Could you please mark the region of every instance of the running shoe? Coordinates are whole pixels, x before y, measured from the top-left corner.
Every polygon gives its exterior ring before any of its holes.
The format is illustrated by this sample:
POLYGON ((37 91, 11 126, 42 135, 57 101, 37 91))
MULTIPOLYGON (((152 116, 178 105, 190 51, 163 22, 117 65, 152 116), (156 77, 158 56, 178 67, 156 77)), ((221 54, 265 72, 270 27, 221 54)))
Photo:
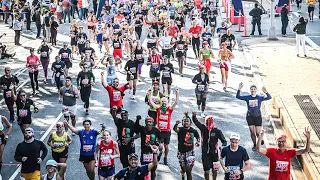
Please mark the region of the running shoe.
POLYGON ((205 118, 205 115, 202 111, 201 116, 203 118, 205 118))
POLYGON ((256 146, 253 146, 252 149, 254 151, 256 151, 256 146))
POLYGON ((164 165, 168 165, 168 162, 167 157, 164 157, 164 165))
POLYGON ((264 145, 264 140, 262 140, 261 143, 261 145, 264 145))
POLYGON ((72 136, 75 136, 76 135, 73 131, 72 134, 72 136))

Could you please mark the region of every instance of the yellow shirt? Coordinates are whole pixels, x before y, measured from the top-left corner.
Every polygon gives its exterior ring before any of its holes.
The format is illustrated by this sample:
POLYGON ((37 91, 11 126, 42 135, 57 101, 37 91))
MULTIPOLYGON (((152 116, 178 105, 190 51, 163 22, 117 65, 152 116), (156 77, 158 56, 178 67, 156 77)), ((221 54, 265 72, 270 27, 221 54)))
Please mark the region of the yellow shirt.
POLYGON ((55 152, 60 153, 64 151, 66 146, 65 145, 67 142, 67 134, 65 131, 64 134, 61 136, 59 136, 55 133, 57 132, 53 132, 51 136, 53 144, 54 144, 54 148, 52 148, 52 151, 55 152))

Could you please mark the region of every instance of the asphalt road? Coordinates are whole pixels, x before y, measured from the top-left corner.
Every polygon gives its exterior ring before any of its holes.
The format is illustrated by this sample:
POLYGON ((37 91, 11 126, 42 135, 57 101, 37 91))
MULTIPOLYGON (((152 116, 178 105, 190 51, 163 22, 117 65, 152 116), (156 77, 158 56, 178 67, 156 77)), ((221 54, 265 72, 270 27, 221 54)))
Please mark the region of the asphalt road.
MULTIPOLYGON (((237 51, 234 52, 236 57, 233 61, 229 82, 229 92, 223 92, 220 80, 221 78, 217 63, 213 62, 212 73, 214 84, 210 85, 206 114, 210 114, 215 116, 216 124, 223 132, 227 139, 233 131, 241 134, 241 140, 240 145, 246 148, 249 154, 251 165, 251 169, 245 173, 246 179, 258 180, 266 179, 268 171, 268 159, 251 150, 252 145, 245 117, 246 108, 245 103, 236 99, 235 95, 239 82, 244 82, 245 86, 244 91, 248 91, 248 86, 254 81, 248 69, 243 56, 237 51)), ((32 126, 35 131, 35 137, 46 142, 48 133, 54 130, 52 127, 58 120, 62 120, 60 112, 61 109, 59 104, 55 86, 50 83, 46 85, 40 82, 40 93, 31 98, 37 103, 40 109, 39 113, 33 115, 33 121, 32 126)), ((195 86, 191 83, 191 79, 198 71, 196 65, 197 61, 193 59, 193 52, 189 49, 184 78, 177 75, 173 76, 173 84, 180 88, 180 100, 177 107, 172 116, 172 123, 181 119, 185 111, 191 112, 197 109, 194 91, 195 86)), ((97 80, 91 96, 90 106, 91 106, 89 118, 93 121, 93 128, 99 128, 99 123, 105 123, 115 139, 116 135, 115 126, 109 112, 109 101, 107 93, 100 83, 100 70, 94 70, 97 80)), ((17 124, 13 124, 13 131, 10 136, 4 152, 2 172, 3 179, 19 179, 19 175, 17 172, 18 164, 13 158, 16 145, 24 139, 17 124)), ((129 112, 129 117, 134 120, 136 115, 147 116, 147 110, 148 106, 144 103, 144 98, 148 89, 149 89, 151 80, 148 76, 148 66, 143 66, 142 82, 138 83, 138 90, 136 96, 137 102, 130 101, 131 96, 127 91, 124 100, 124 106, 129 112)), ((161 160, 157 171, 158 179, 180 179, 180 168, 176 157, 177 151, 177 136, 173 132, 171 139, 169 158, 169 165, 165 166, 161 160)), ((72 144, 69 149, 69 153, 67 175, 67 180, 87 179, 83 166, 78 160, 80 144, 78 136, 74 136, 72 144)), ((22 69, 24 65, 23 60, 28 52, 27 47, 38 47, 40 41, 31 39, 18 52, 17 60, 12 62, 0 63, 1 73, 4 66, 10 65, 14 72, 22 69)), ((203 179, 203 173, 201 161, 201 152, 200 148, 195 148, 196 158, 196 162, 193 171, 193 179, 198 180, 203 179)), ((82 122, 85 118, 82 100, 78 100, 77 128, 82 128, 82 122)), ((30 96, 31 90, 28 80, 28 74, 25 72, 18 77, 22 82, 23 88, 30 96)), ((59 29, 60 34, 58 36, 60 46, 63 41, 70 41, 64 33, 68 32, 68 25, 62 25, 59 29)), ((71 70, 71 75, 75 78, 80 69, 76 62, 71 70)), ((2 102, 0 113, 8 118, 8 110, 2 102)), ((48 155, 42 166, 41 173, 45 173, 45 162, 52 157, 50 150, 48 155)), ((136 140, 137 153, 140 154, 140 139, 136 140)), ((121 170, 120 161, 116 159, 116 171, 121 170)), ((118 74, 121 83, 125 83, 125 75, 118 74)), ((217 179, 223 179, 223 173, 221 170, 217 179)), ((174 61, 173 64, 177 71, 177 62, 174 61)), ((240 41, 240 34, 236 34, 238 41, 240 41)), ((41 71, 39 80, 42 80, 43 74, 41 71)), ((58 49, 54 48, 53 54, 57 53, 58 49)), ((268 124, 265 124, 267 130, 269 130, 268 124)), ((268 138, 273 139, 270 134, 268 138)), ((267 27, 263 25, 263 30, 267 27)), ((264 30, 262 34, 267 34, 264 30)), ((275 21, 279 25, 279 21, 275 21)), ((217 57, 217 50, 215 54, 217 57)))

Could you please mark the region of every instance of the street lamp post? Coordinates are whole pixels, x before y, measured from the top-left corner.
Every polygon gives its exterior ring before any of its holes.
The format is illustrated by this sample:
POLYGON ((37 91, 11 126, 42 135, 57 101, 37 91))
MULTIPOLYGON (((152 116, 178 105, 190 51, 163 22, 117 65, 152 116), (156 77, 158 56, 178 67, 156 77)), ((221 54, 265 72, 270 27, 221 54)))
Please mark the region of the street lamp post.
POLYGON ((271 25, 268 32, 268 40, 277 40, 275 28, 274 22, 275 16, 275 10, 274 6, 275 8, 274 2, 275 4, 275 0, 271 0, 270 16, 271 25))

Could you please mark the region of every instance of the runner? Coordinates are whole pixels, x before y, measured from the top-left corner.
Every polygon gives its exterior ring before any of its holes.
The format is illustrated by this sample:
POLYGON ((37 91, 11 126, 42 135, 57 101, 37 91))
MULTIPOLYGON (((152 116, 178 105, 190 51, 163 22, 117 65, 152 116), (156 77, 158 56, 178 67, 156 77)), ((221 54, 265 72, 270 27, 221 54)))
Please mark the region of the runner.
POLYGON ((128 157, 131 153, 135 153, 135 147, 134 140, 140 137, 140 135, 137 131, 135 124, 132 120, 129 119, 128 112, 127 110, 123 109, 120 112, 120 118, 118 118, 116 113, 117 109, 113 107, 112 112, 112 116, 115 124, 117 128, 117 132, 119 148, 121 156, 120 155, 120 160, 123 167, 124 168, 129 166, 128 157))
POLYGON ((172 81, 172 74, 174 73, 174 69, 172 63, 169 62, 169 60, 168 56, 164 56, 163 58, 163 62, 160 66, 160 71, 162 71, 162 75, 161 80, 163 88, 163 92, 164 96, 168 97, 168 100, 170 97, 172 81))
POLYGON ((202 163, 204 171, 204 174, 205 180, 209 180, 210 178, 210 169, 212 169, 212 176, 213 180, 217 180, 217 171, 218 173, 220 167, 218 149, 218 140, 220 140, 222 144, 222 147, 226 146, 227 142, 221 130, 217 128, 214 121, 214 117, 210 115, 205 117, 205 124, 200 123, 196 116, 196 112, 192 112, 192 119, 195 125, 200 129, 202 138, 202 163))
POLYGON ((46 168, 47 172, 45 175, 41 176, 41 179, 39 180, 65 180, 65 173, 67 168, 67 164, 65 163, 58 163, 54 160, 48 160, 46 164, 46 168))
MULTIPOLYGON (((183 70, 184 66, 186 63, 186 58, 188 47, 188 39, 181 34, 178 38, 179 38, 177 42, 176 43, 176 56, 178 60, 179 70, 180 76, 183 77, 183 70)), ((181 28, 182 30, 184 29, 182 28, 181 28)))
POLYGON ((93 32, 94 34, 95 27, 94 25, 96 21, 96 17, 94 16, 92 12, 90 12, 87 18, 88 34, 88 41, 90 42, 94 37, 93 32))
POLYGON ((100 50, 100 53, 102 53, 102 49, 103 33, 103 29, 102 29, 105 25, 106 24, 102 24, 102 20, 99 16, 98 21, 95 25, 94 31, 95 31, 96 42, 97 42, 99 50, 100 50))
POLYGON ((306 138, 306 145, 304 149, 290 148, 286 148, 286 143, 287 137, 286 135, 282 135, 278 136, 276 140, 277 142, 277 147, 261 148, 260 144, 261 144, 263 138, 264 132, 263 130, 260 132, 258 140, 257 151, 262 154, 267 156, 269 159, 269 175, 268 179, 271 180, 290 180, 291 174, 290 175, 291 164, 291 160, 293 157, 301 155, 310 151, 310 137, 311 129, 308 128, 310 127, 305 127, 304 135, 306 138))
POLYGON ((23 178, 27 180, 38 179, 40 179, 40 165, 47 155, 48 151, 44 143, 42 141, 34 139, 34 130, 31 128, 27 128, 24 132, 24 141, 18 144, 16 148, 14 158, 17 162, 21 162, 22 163, 21 168, 21 179, 23 178), (40 153, 41 151, 41 155, 40 157, 40 153))
POLYGON ((87 64, 84 64, 83 66, 83 70, 80 72, 79 73, 77 77, 77 85, 80 90, 81 98, 81 99, 84 103, 84 107, 86 110, 85 115, 89 115, 89 104, 90 96, 92 88, 95 84, 95 77, 92 72, 93 71, 88 71, 89 68, 87 64))
POLYGON ((212 3, 209 7, 208 16, 209 25, 211 28, 211 32, 212 36, 214 36, 216 27, 217 27, 217 19, 216 17, 218 16, 218 12, 216 8, 215 8, 213 4, 212 3))
MULTIPOLYGON (((208 42, 210 48, 214 48, 212 46, 211 39, 213 36, 213 35, 210 30, 208 26, 207 25, 204 29, 204 31, 201 36, 202 38, 203 45, 205 41, 206 42, 208 42)), ((202 46, 204 47, 204 45, 202 46)))
POLYGON ((317 0, 306 0, 306 1, 308 8, 308 12, 310 21, 313 22, 314 13, 315 5, 317 2, 317 0))
POLYGON ((165 149, 164 156, 164 164, 168 166, 168 159, 167 161, 169 151, 169 147, 171 132, 171 125, 170 127, 172 113, 176 106, 179 100, 179 89, 177 88, 175 89, 176 97, 175 102, 171 105, 172 106, 168 105, 168 100, 166 97, 162 97, 161 100, 161 105, 158 105, 153 102, 151 94, 151 90, 149 90, 147 95, 149 100, 150 105, 155 109, 156 109, 157 115, 157 121, 156 123, 157 127, 160 131, 160 140, 161 144, 159 146, 160 153, 159 155, 161 158, 163 147, 163 145, 165 149))
POLYGON ((31 115, 32 113, 30 108, 33 106, 34 112, 34 113, 38 113, 40 111, 32 100, 26 97, 26 93, 22 90, 20 90, 16 96, 14 91, 12 91, 12 95, 17 107, 17 114, 18 124, 20 127, 22 133, 24 133, 26 128, 28 128, 32 122, 31 115))
POLYGON ((195 55, 195 59, 199 59, 200 55, 200 34, 202 31, 202 27, 196 24, 196 21, 192 21, 192 27, 190 27, 189 32, 190 33, 192 34, 192 42, 193 50, 195 55))
POLYGON ((61 61, 63 61, 66 66, 65 72, 65 76, 68 76, 69 67, 70 69, 72 66, 72 53, 71 49, 68 48, 68 43, 66 42, 63 43, 63 49, 62 47, 59 51, 59 56, 61 57, 61 61))
POLYGON ((200 50, 200 57, 201 61, 198 63, 205 66, 205 69, 206 73, 210 79, 210 70, 212 65, 211 60, 210 58, 214 59, 215 58, 214 55, 213 51, 210 49, 209 48, 210 45, 209 45, 208 41, 204 41, 203 44, 203 49, 200 50))
MULTIPOLYGON (((264 86, 262 89, 263 93, 267 95, 265 96, 257 95, 256 90, 257 92, 257 87, 253 84, 250 88, 251 93, 250 95, 242 96, 241 97, 240 92, 243 86, 243 83, 241 82, 238 89, 236 97, 238 99, 246 101, 247 105, 247 109, 246 118, 250 131, 251 137, 253 143, 253 147, 252 150, 255 151, 256 149, 257 136, 258 138, 261 131, 262 123, 261 109, 260 111, 262 101, 269 100, 273 97, 269 94, 264 86)), ((262 146, 264 143, 264 141, 262 141, 262 146)))
POLYGON ((234 57, 233 53, 228 49, 227 50, 227 45, 224 41, 223 43, 221 43, 222 48, 219 50, 218 55, 218 59, 221 75, 222 80, 221 80, 223 87, 223 89, 226 93, 227 91, 227 83, 229 72, 230 70, 231 72, 231 59, 235 58, 234 57))
POLYGON ((113 56, 115 60, 118 72, 122 67, 121 65, 122 61, 122 46, 121 41, 122 43, 122 36, 120 39, 119 35, 115 34, 112 37, 112 42, 113 52, 113 56), (120 67, 120 68, 117 66, 119 63, 120 67))
POLYGON ((152 54, 152 49, 155 47, 157 47, 159 42, 158 43, 158 38, 156 29, 151 28, 153 27, 152 25, 149 29, 148 26, 146 26, 147 33, 148 31, 147 37, 145 41, 147 42, 147 47, 150 55, 151 52, 152 54))
MULTIPOLYGON (((160 91, 159 87, 159 83, 160 82, 156 81, 152 83, 152 87, 151 98, 153 102, 154 103, 159 106, 161 105, 161 98, 165 97, 160 91)), ((154 119, 158 118, 157 117, 157 112, 155 108, 153 108, 153 107, 149 101, 148 94, 147 92, 145 99, 145 102, 148 106, 149 104, 148 116, 154 119)), ((154 121, 154 126, 156 126, 156 121, 154 121)))
POLYGON ((89 120, 85 120, 84 119, 83 124, 84 129, 79 130, 74 127, 75 126, 70 126, 66 120, 64 123, 65 127, 71 130, 73 133, 78 135, 80 139, 81 146, 80 147, 80 156, 79 161, 82 162, 86 170, 87 175, 90 180, 94 180, 95 178, 95 156, 94 156, 96 149, 96 142, 98 134, 98 131, 94 129, 91 129, 92 122, 89 120))
POLYGON ((120 156, 120 152, 118 147, 118 143, 116 141, 112 140, 111 132, 107 130, 106 129, 103 133, 103 140, 99 141, 97 145, 96 150, 98 165, 98 170, 99 180, 112 180, 112 177, 115 173, 115 164, 114 159, 121 157, 120 156))
POLYGON ((244 172, 250 169, 250 162, 248 154, 245 148, 239 145, 240 139, 240 135, 236 133, 232 133, 230 137, 230 142, 231 144, 223 148, 220 155, 220 163, 225 173, 225 179, 236 179, 243 180, 244 178, 244 172))
POLYGON ((62 61, 61 60, 59 56, 56 56, 55 59, 56 60, 53 64, 52 62, 51 70, 53 71, 52 80, 53 83, 56 83, 56 86, 58 90, 57 94, 58 93, 60 92, 60 88, 63 86, 63 82, 65 78, 66 64, 62 61))
POLYGON ((92 59, 89 53, 85 53, 84 57, 82 59, 79 64, 79 66, 83 71, 84 67, 82 66, 87 65, 88 67, 88 71, 92 72, 92 68, 96 67, 95 66, 95 64, 94 59, 92 59))
POLYGON ((126 85, 119 86, 119 80, 118 78, 114 78, 111 85, 106 84, 104 80, 104 72, 101 72, 101 82, 104 88, 108 91, 110 104, 110 113, 112 113, 112 109, 115 105, 118 110, 117 113, 120 113, 123 106, 123 103, 122 101, 124 94, 125 96, 124 91, 130 88, 129 84, 124 84, 126 85))
POLYGON ((152 47, 152 51, 148 59, 147 65, 151 67, 150 68, 149 75, 152 80, 152 82, 157 81, 159 82, 160 80, 160 62, 162 58, 160 54, 157 54, 157 50, 156 47, 152 47))
POLYGON ((185 173, 187 176, 187 180, 192 180, 192 176, 191 172, 194 165, 195 159, 194 146, 199 147, 200 145, 200 138, 199 134, 197 130, 191 127, 192 122, 190 116, 189 118, 188 113, 185 113, 183 118, 182 121, 182 126, 184 127, 179 127, 178 129, 178 126, 181 122, 178 120, 174 126, 173 130, 177 133, 178 139, 178 152, 177 157, 179 161, 181 169, 182 180, 185 180, 185 173), (198 141, 194 144, 194 137, 198 141))
POLYGON ((153 154, 153 159, 152 163, 147 164, 140 166, 138 166, 138 155, 134 153, 133 153, 128 156, 129 166, 123 169, 114 176, 114 179, 117 180, 125 179, 130 180, 143 180, 145 176, 157 166, 158 162, 157 155, 158 155, 157 150, 158 152, 158 147, 156 146, 151 146, 151 147, 153 154))
POLYGON ((64 123, 60 122, 59 121, 56 125, 57 130, 54 132, 52 132, 48 139, 47 144, 51 147, 52 151, 52 156, 54 160, 55 161, 59 163, 67 163, 69 145, 71 144, 72 140, 72 139, 64 130, 64 123))
POLYGON ((231 50, 230 51, 234 50, 235 45, 236 47, 237 42, 234 35, 232 34, 232 30, 229 28, 226 33, 227 34, 223 34, 221 37, 221 43, 225 42, 227 47, 227 49, 231 50))
POLYGON ((85 43, 88 39, 86 33, 83 32, 83 26, 81 26, 79 27, 79 31, 76 36, 76 37, 78 48, 78 55, 82 52, 85 46, 85 43))
POLYGON ((102 39, 104 47, 107 53, 110 54, 109 43, 110 37, 112 32, 111 28, 107 27, 109 26, 107 25, 101 29, 102 35, 102 39))
MULTIPOLYGON (((160 137, 159 136, 160 132, 157 128, 153 127, 154 121, 155 120, 151 117, 147 117, 145 120, 145 126, 141 126, 139 123, 139 121, 141 118, 141 116, 137 116, 136 123, 135 123, 137 130, 141 135, 141 160, 140 158, 141 165, 149 164, 149 163, 153 161, 152 146, 154 145, 158 146, 160 137)), ((157 167, 155 165, 154 169, 151 170, 151 180, 155 180, 156 178, 156 169, 157 167)), ((149 180, 149 175, 144 178, 148 180, 149 180)))
POLYGON ((29 70, 29 76, 31 84, 31 85, 33 92, 32 94, 35 95, 35 90, 39 90, 38 81, 38 65, 42 64, 41 63, 38 57, 39 56, 34 55, 34 48, 31 48, 30 51, 30 56, 27 57, 27 61, 26 66, 29 70), (35 86, 36 83, 36 88, 35 86))
MULTIPOLYGON (((6 143, 10 133, 12 129, 12 126, 5 116, 0 115, 0 174, 1 174, 2 164, 3 154, 6 143), (4 129, 4 125, 2 124, 5 124, 8 128, 7 132, 5 134, 4 129)), ((1 178, 1 175, 0 176, 1 178)))
POLYGON ((53 50, 52 51, 51 45, 50 47, 47 43, 47 41, 48 40, 44 39, 41 44, 37 51, 40 55, 40 59, 43 69, 45 78, 44 80, 44 84, 47 84, 48 76, 48 68, 50 61, 50 56, 53 50))
POLYGON ((164 29, 164 34, 159 40, 160 43, 159 44, 162 50, 162 51, 161 55, 163 56, 167 56, 169 59, 171 55, 173 50, 172 36, 169 36, 167 31, 165 30, 164 29))
POLYGON ((137 78, 140 83, 141 81, 141 79, 142 67, 144 63, 144 58, 143 56, 144 52, 147 52, 147 48, 146 50, 145 48, 141 46, 141 43, 138 39, 136 46, 132 48, 134 49, 132 50, 134 54, 135 58, 135 60, 139 62, 138 67, 138 71, 137 78))
POLYGON ((81 52, 81 57, 84 57, 86 53, 89 53, 91 58, 93 59, 96 58, 97 60, 97 56, 95 52, 94 48, 90 47, 90 43, 91 42, 87 41, 85 42, 85 46, 81 52))
MULTIPOLYGON (((136 89, 137 83, 137 73, 139 61, 135 60, 136 59, 132 56, 129 61, 127 61, 124 67, 124 69, 127 73, 127 77, 126 79, 129 84, 130 87, 133 87, 133 92, 131 100, 135 100, 136 89)), ((131 88, 129 91, 129 94, 131 94, 131 88)))
POLYGON ((108 56, 106 52, 101 60, 101 64, 105 65, 106 66, 105 69, 106 75, 107 73, 106 82, 109 84, 107 85, 112 85, 112 81, 117 78, 118 78, 116 72, 116 67, 115 62, 113 56, 108 56))
MULTIPOLYGON (((72 85, 72 82, 71 77, 67 76, 65 80, 65 86, 64 86, 60 88, 59 97, 59 103, 62 103, 62 111, 64 115, 64 119, 68 122, 69 122, 69 117, 71 118, 72 124, 74 127, 76 125, 76 121, 77 107, 76 100, 79 96, 79 92, 77 87, 72 85)), ((73 136, 76 134, 72 133, 73 136)), ((67 132, 67 128, 66 126, 66 130, 67 132)))
POLYGON ((72 54, 75 54, 77 51, 77 47, 76 49, 77 45, 77 38, 76 40, 78 32, 78 28, 73 25, 71 25, 70 28, 70 34, 71 42, 70 40, 72 54))

